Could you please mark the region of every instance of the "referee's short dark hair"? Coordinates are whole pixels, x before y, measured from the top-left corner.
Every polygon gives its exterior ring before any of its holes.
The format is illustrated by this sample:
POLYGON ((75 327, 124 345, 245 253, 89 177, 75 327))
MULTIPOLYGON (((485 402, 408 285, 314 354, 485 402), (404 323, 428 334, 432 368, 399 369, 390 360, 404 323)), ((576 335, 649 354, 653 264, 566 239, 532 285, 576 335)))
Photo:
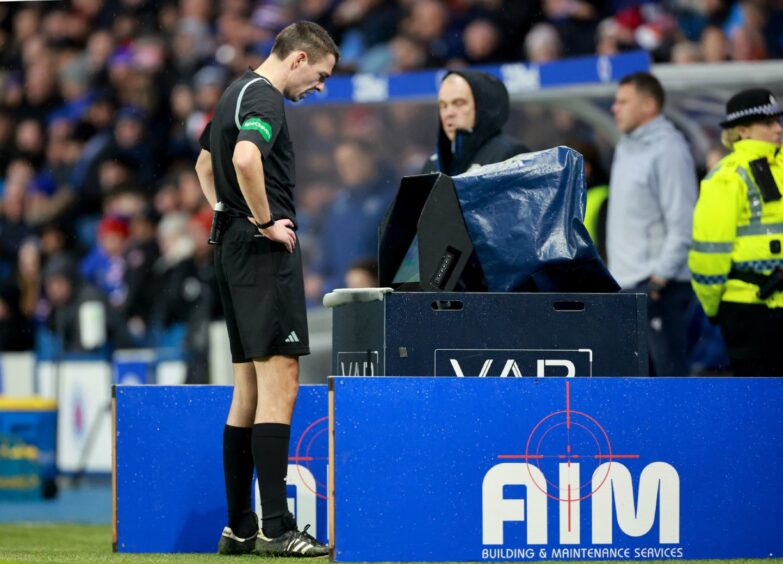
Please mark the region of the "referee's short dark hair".
POLYGON ((335 42, 326 30, 318 24, 307 21, 299 21, 284 28, 276 37, 271 53, 282 59, 288 56, 292 51, 302 50, 314 61, 318 61, 329 54, 334 55, 336 62, 339 61, 339 50, 335 42))
POLYGON ((661 84, 657 78, 651 74, 646 72, 637 72, 626 76, 621 79, 619 85, 631 84, 640 92, 652 97, 655 101, 659 110, 663 109, 665 102, 665 93, 661 84))

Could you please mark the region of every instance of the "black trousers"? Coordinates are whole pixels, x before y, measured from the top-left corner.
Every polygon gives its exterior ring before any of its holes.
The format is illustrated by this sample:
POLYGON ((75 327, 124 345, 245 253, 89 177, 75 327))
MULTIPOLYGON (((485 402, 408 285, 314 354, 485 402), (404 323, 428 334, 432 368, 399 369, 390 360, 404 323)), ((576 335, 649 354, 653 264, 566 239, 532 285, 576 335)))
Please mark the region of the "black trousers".
POLYGON ((718 320, 727 348, 732 370, 735 376, 783 376, 783 308, 768 308, 762 305, 721 302, 718 316, 718 320))
MULTIPOLYGON (((689 306, 694 297, 690 282, 670 281, 662 291, 658 300, 648 299, 648 342, 650 361, 650 374, 656 376, 687 376, 689 372, 687 353, 687 330, 689 306)), ((645 280, 628 291, 649 294, 649 281, 645 280)))

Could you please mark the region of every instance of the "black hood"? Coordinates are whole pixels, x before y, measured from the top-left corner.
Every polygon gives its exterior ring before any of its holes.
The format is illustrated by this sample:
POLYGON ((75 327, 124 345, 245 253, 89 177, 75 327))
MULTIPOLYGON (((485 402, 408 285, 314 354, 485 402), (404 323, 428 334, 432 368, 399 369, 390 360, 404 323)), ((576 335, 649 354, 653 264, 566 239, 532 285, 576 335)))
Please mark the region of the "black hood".
POLYGON ((455 138, 454 151, 452 151, 452 143, 446 135, 439 118, 437 155, 439 163, 439 170, 452 176, 464 172, 480 148, 490 139, 500 134, 509 116, 509 96, 506 88, 499 78, 481 71, 473 70, 449 71, 443 78, 455 73, 467 81, 473 93, 476 111, 476 125, 473 131, 458 130, 455 138))

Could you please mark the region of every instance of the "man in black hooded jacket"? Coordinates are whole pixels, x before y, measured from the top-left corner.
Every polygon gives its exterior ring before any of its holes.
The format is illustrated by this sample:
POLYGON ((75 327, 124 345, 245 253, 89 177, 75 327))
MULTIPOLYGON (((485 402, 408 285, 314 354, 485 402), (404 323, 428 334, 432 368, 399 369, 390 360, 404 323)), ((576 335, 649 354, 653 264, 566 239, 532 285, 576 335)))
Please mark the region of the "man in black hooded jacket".
POLYGON ((509 117, 509 96, 504 84, 495 76, 476 70, 449 71, 442 81, 438 92, 439 122, 437 152, 428 159, 422 172, 427 173, 441 172, 453 176, 460 174, 475 167, 503 161, 515 155, 530 151, 523 144, 502 134, 502 128, 509 117))

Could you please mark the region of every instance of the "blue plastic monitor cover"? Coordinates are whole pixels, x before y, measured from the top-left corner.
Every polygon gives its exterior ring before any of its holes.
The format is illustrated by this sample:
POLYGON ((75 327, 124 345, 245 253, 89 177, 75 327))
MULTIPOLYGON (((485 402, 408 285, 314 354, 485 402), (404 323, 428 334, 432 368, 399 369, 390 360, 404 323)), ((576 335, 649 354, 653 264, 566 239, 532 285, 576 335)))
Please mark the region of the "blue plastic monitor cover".
POLYGON ((487 282, 488 291, 505 292, 532 289, 543 291, 615 291, 619 288, 602 262, 583 222, 586 200, 582 154, 563 146, 542 151, 518 155, 503 162, 480 167, 452 178, 465 222, 487 282))

